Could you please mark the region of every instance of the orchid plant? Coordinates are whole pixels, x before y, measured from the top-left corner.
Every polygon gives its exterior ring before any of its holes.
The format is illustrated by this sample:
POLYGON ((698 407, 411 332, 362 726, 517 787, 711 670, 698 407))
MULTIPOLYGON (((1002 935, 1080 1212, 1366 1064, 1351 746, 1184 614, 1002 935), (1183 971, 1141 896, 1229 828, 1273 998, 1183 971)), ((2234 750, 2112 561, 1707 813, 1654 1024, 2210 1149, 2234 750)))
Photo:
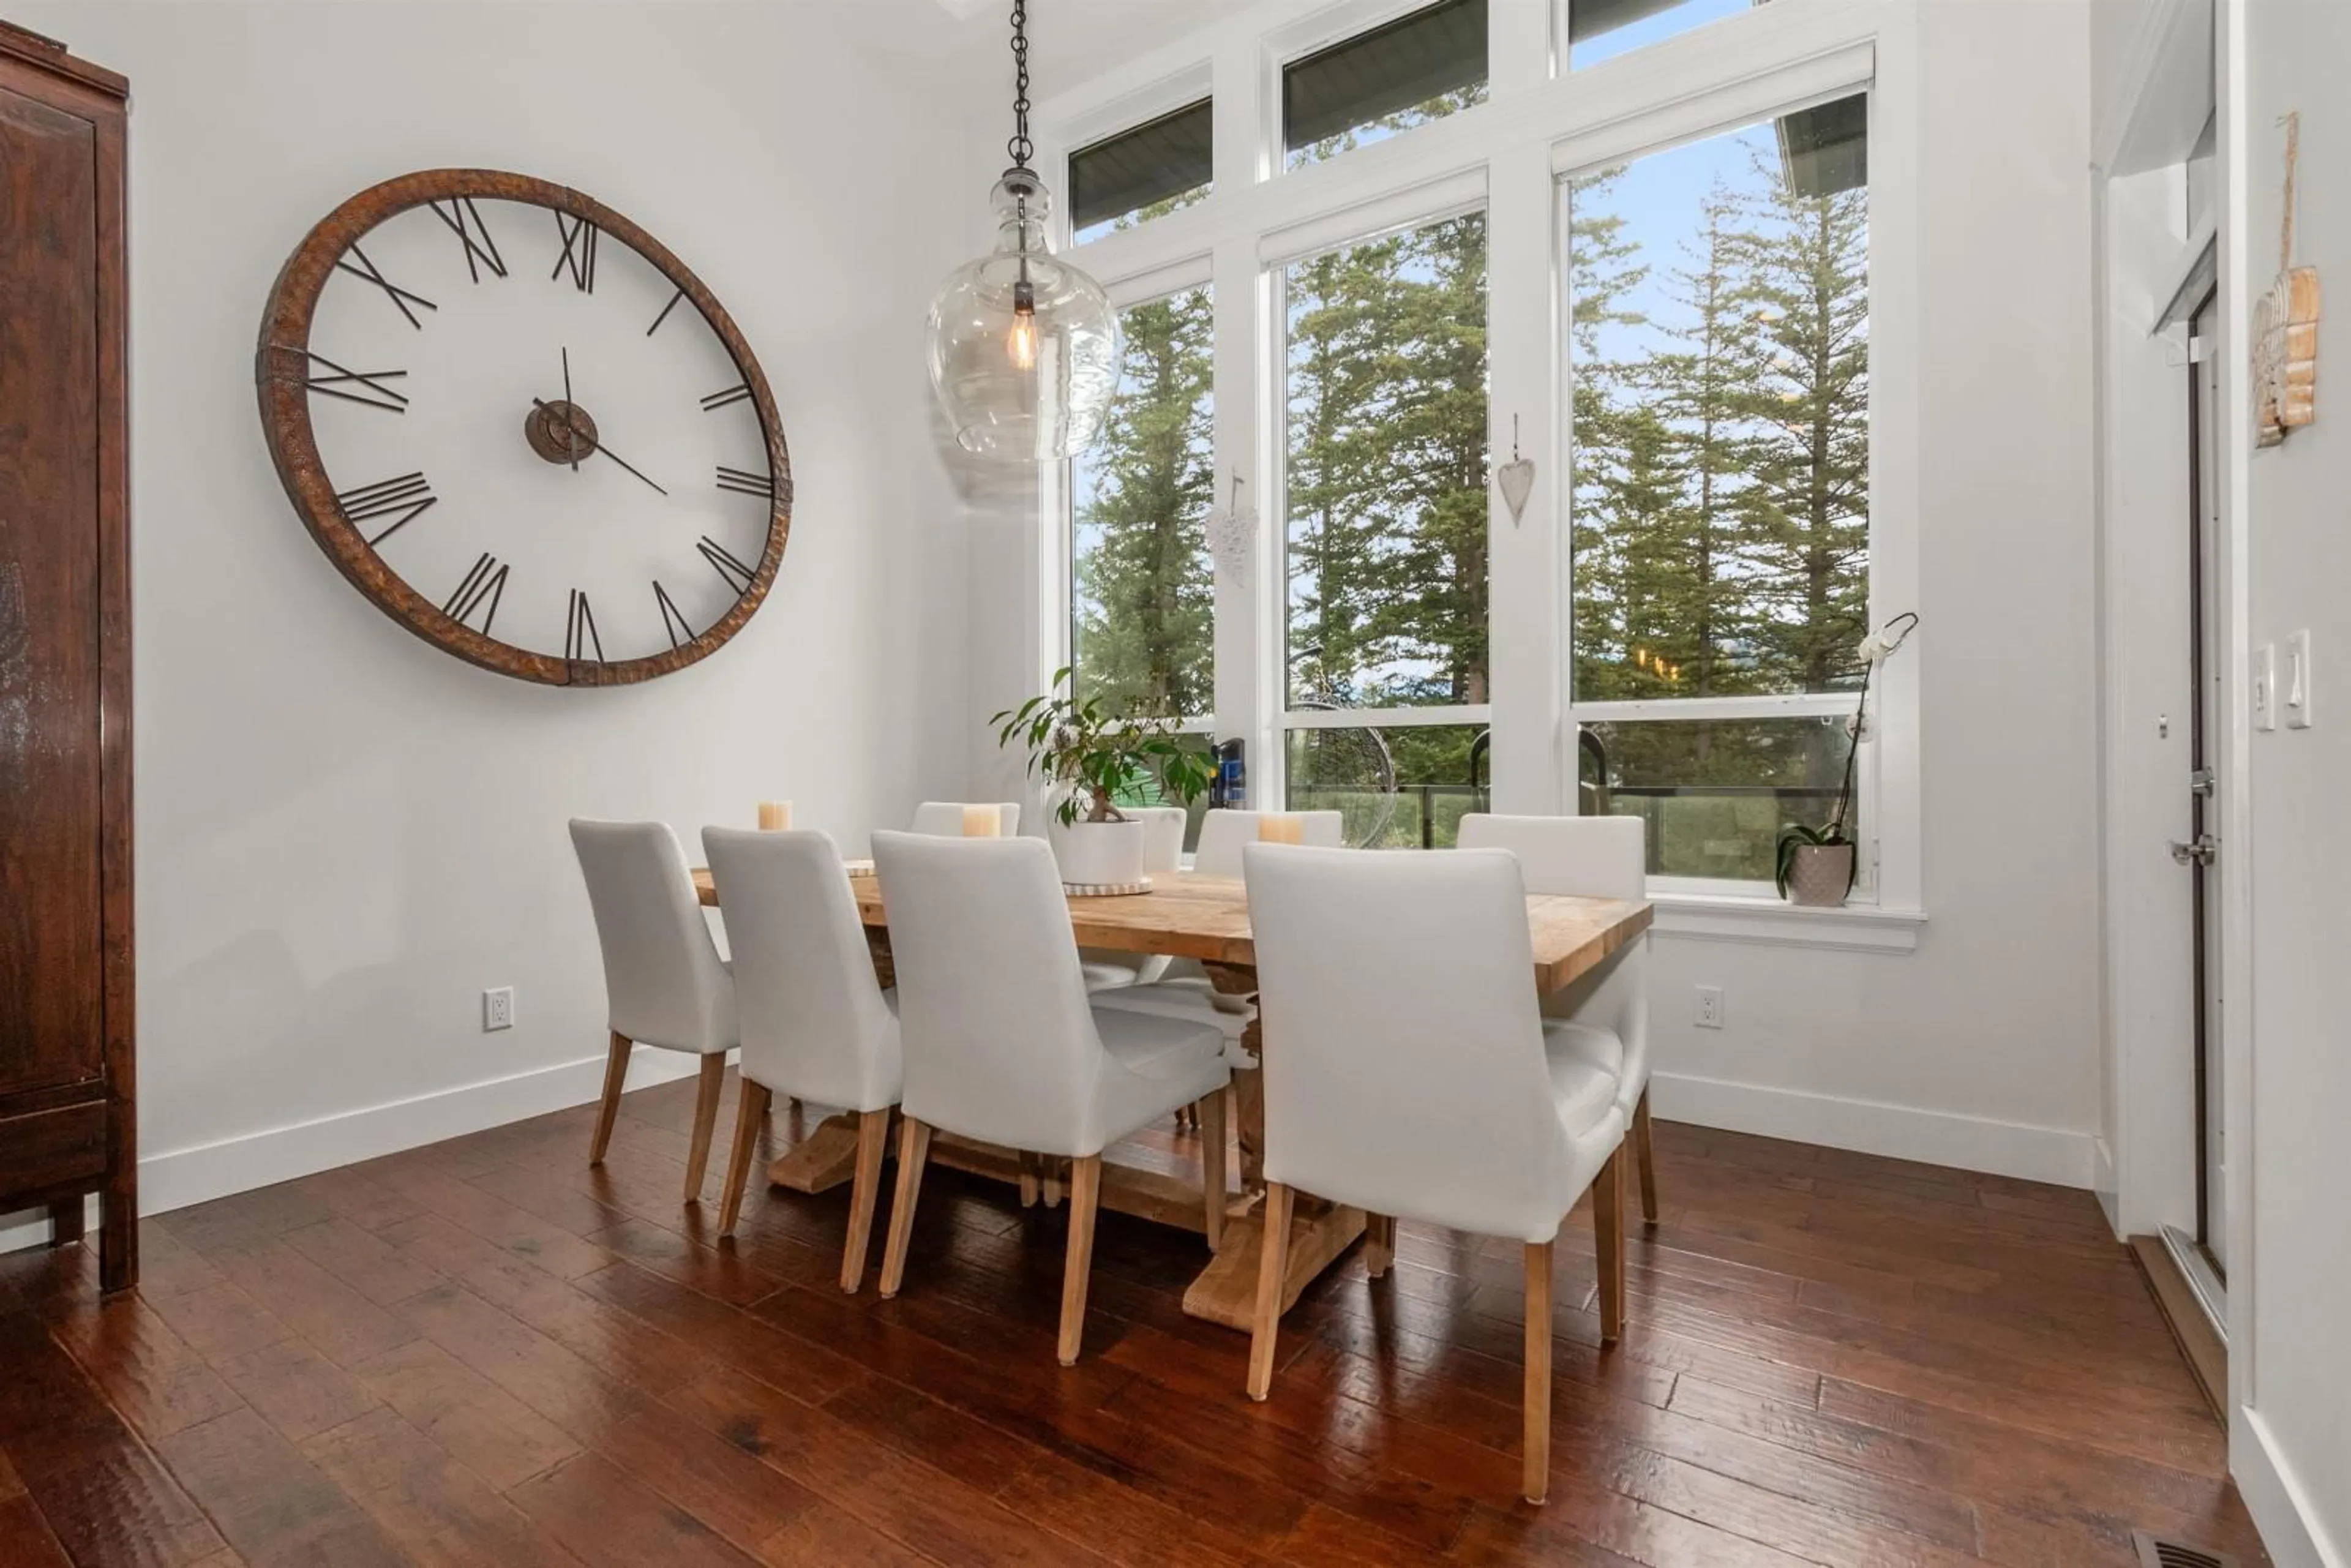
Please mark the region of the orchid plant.
POLYGON ((1061 823, 1128 821, 1121 807, 1169 798, 1188 805, 1208 790, 1214 766, 1204 742, 1176 733, 1172 721, 1160 717, 1106 715, 1096 698, 1077 698, 1067 665, 1055 673, 1050 692, 992 716, 1001 747, 1022 744, 1029 752, 1028 773, 1043 780, 1061 796, 1054 812, 1061 823))
MULTIPOLYGON (((1865 731, 1866 701, 1875 669, 1900 647, 1919 623, 1918 614, 1906 611, 1864 638, 1855 651, 1863 669, 1855 713, 1846 724, 1849 744, 1839 794, 1828 823, 1818 827, 1802 822, 1783 826, 1777 843, 1775 883, 1781 894, 1786 897, 1791 869, 1797 851, 1803 847, 1837 847, 1853 845, 1847 828, 1853 803, 1858 746, 1865 731)), ((1848 862, 1848 893, 1858 872, 1858 854, 1848 862)))

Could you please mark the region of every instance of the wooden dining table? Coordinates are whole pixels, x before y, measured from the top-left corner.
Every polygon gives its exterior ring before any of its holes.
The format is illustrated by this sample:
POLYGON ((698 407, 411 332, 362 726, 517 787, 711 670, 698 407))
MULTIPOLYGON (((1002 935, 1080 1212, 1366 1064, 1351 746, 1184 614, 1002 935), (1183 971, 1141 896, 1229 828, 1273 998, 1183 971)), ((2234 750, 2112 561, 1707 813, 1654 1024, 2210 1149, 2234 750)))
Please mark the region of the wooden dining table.
MULTIPOLYGON (((1238 880, 1180 873, 1157 878, 1147 893, 1118 896, 1071 895, 1067 903, 1075 941, 1084 947, 1192 958, 1248 1019, 1241 1039, 1252 1060, 1261 1061, 1266 1044, 1250 999, 1259 988, 1245 883, 1238 880)), ((1186 1313, 1245 1332, 1250 1327, 1261 1242, 1263 1108, 1259 1070, 1250 1066, 1233 1073, 1241 1173, 1240 1196, 1229 1206, 1215 1251, 1183 1299, 1186 1313)), ((1538 996, 1563 989, 1647 929, 1654 915, 1648 902, 1531 894, 1526 906, 1534 961, 1531 982, 1538 996)), ((1100 1205, 1196 1233, 1207 1230, 1197 1183, 1145 1164, 1122 1160, 1116 1147, 1104 1153, 1100 1205)), ((1365 1231, 1364 1211, 1301 1196, 1295 1203, 1282 1306, 1285 1310, 1365 1231)), ((842 1113, 824 1120, 769 1167, 770 1182, 808 1194, 848 1182, 854 1171, 858 1118, 842 1113)), ((932 1140, 930 1161, 1008 1183, 1019 1183, 1029 1169, 1016 1151, 940 1134, 932 1140)), ((850 879, 880 984, 895 984, 885 906, 878 879, 867 873, 850 879)), ((706 869, 692 873, 702 904, 717 908, 719 895, 706 869)))

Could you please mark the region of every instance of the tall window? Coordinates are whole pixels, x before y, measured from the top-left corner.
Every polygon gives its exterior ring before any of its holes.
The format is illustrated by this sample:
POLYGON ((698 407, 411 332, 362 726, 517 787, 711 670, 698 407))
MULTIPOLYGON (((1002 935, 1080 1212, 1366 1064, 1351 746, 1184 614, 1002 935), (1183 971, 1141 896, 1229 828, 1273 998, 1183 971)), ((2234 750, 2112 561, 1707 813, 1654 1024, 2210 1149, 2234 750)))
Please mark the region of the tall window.
POLYGON ((1205 717, 1213 708, 1213 573, 1204 538, 1205 517, 1213 502, 1212 297, 1205 286, 1132 307, 1120 313, 1123 350, 1122 384, 1099 442, 1074 465, 1072 493, 1071 650, 1075 689, 1113 710, 1183 718, 1205 717))
POLYGON ((1570 182, 1569 350, 1573 371, 1572 700, 1581 723, 1583 807, 1646 818, 1652 873, 1735 881, 1769 879, 1777 829, 1789 821, 1824 821, 1845 774, 1857 645, 1868 622, 1868 335, 1866 96, 1855 96, 1579 177, 1570 182))
POLYGON ((1410 710, 1431 707, 1481 709, 1489 700, 1487 220, 1472 212, 1295 261, 1281 272, 1285 335, 1285 631, 1290 804, 1300 809, 1335 805, 1357 813, 1351 842, 1446 842, 1470 794, 1474 724, 1417 725, 1410 710), (1405 803, 1370 800, 1390 780, 1405 803), (1340 731, 1323 716, 1359 709, 1340 731))

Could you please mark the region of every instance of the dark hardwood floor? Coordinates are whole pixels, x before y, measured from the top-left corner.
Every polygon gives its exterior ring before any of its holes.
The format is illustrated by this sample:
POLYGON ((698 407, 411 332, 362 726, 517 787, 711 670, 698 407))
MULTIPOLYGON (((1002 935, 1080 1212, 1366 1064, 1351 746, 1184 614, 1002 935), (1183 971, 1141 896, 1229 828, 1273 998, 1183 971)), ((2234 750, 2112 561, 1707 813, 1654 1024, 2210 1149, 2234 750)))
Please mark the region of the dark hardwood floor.
MULTIPOLYGON (((691 1082, 631 1094, 606 1167, 587 1168, 588 1107, 149 1219, 138 1295, 98 1306, 95 1255, 80 1248, 0 1257, 0 1563, 1542 1563, 1678 1564, 2127 1564, 2134 1526, 2170 1532, 2266 1562, 2223 1467, 2223 1442, 2130 1260, 2085 1194, 1660 1123, 1663 1225, 1633 1239, 1631 1328, 1620 1348, 1599 1350, 1588 1217, 1572 1219, 1560 1245, 1552 1500, 1539 1511, 1518 1500, 1520 1249, 1404 1226, 1389 1281, 1345 1260, 1289 1314, 1271 1402, 1244 1398, 1245 1337, 1185 1318, 1179 1295, 1203 1257, 1198 1239, 1103 1214, 1082 1363, 1065 1372, 1053 1355, 1066 1209, 1022 1211, 1011 1192, 933 1168, 901 1299, 836 1289, 847 1195, 755 1194, 736 1247, 713 1246, 717 1169, 705 1207, 680 1205, 691 1082)), ((1169 1131, 1145 1147, 1179 1166, 1192 1143, 1169 1131)))

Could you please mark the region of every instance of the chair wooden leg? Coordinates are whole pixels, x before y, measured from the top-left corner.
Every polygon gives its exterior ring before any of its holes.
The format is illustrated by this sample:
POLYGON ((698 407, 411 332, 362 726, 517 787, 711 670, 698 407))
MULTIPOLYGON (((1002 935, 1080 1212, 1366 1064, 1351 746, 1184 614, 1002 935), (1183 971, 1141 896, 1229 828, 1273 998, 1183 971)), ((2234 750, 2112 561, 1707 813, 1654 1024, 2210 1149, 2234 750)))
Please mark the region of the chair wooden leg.
POLYGON ((1527 1243, 1524 1251, 1524 1277, 1523 1495, 1530 1503, 1542 1504, 1547 1493, 1551 1433, 1552 1242, 1527 1243))
POLYGON ((721 1237, 731 1236, 736 1228, 760 1132, 766 1122, 772 1098, 771 1090, 747 1078, 742 1082, 735 1133, 723 1192, 718 1232, 721 1237))
POLYGON ((1101 1183, 1102 1157, 1098 1155, 1079 1158, 1072 1163, 1070 1220, 1060 1332, 1059 1358, 1061 1366, 1074 1366, 1080 1356, 1101 1183))
POLYGON ((1043 1162, 1042 1168, 1041 1192, 1043 1204, 1049 1209, 1060 1207, 1064 1195, 1063 1163, 1055 1156, 1040 1156, 1043 1162))
POLYGON ((1040 1198, 1041 1184, 1039 1173, 1038 1155, 1022 1151, 1018 1156, 1020 1206, 1025 1209, 1036 1207, 1040 1198))
POLYGON ((1658 1221, 1658 1207, 1649 1092, 1646 1085, 1635 1106, 1633 1134, 1637 1154, 1642 1207, 1645 1222, 1653 1228, 1658 1221))
POLYGON ((1228 1089, 1217 1088, 1193 1107, 1202 1128, 1202 1158, 1205 1235, 1211 1252, 1221 1250, 1228 1198, 1228 1089))
POLYGON ((724 1053, 713 1052, 701 1056, 696 1106, 688 1155, 684 1187, 685 1202, 700 1202, 723 1085, 726 1063, 724 1053))
POLYGON ((1622 1336, 1625 1312, 1625 1166, 1631 1155, 1625 1145, 1620 1145, 1604 1166, 1593 1186, 1594 1236, 1599 1278, 1598 1296, 1604 1344, 1616 1343, 1622 1336))
POLYGON ((616 1032, 611 1034, 598 1120, 592 1139, 590 1163, 591 1166, 601 1164, 605 1156, 619 1109, 632 1044, 628 1038, 616 1032))
POLYGON ((86 1234, 85 1198, 78 1194, 69 1197, 57 1200, 47 1207, 51 1223, 51 1248, 62 1248, 80 1242, 86 1234))
POLYGON ((1395 1249, 1395 1218, 1390 1216, 1366 1214, 1365 1259, 1369 1277, 1375 1280, 1384 1277, 1392 1267, 1395 1249))
POLYGON ((852 1203, 840 1284, 845 1292, 855 1293, 860 1287, 866 1260, 886 1148, 890 1111, 887 1107, 860 1114, 858 1148, 852 1185, 852 1203))
POLYGON ((1247 1387, 1250 1399, 1262 1402, 1269 1396, 1286 1271, 1286 1257, 1293 1203, 1291 1188, 1280 1184, 1268 1184, 1261 1214, 1262 1228, 1258 1290, 1252 1319, 1252 1333, 1247 1387))
POLYGON ((907 1115, 902 1124, 897 1186, 883 1267, 880 1292, 884 1299, 895 1296, 903 1281, 914 1209, 932 1132, 927 1124, 907 1115))

